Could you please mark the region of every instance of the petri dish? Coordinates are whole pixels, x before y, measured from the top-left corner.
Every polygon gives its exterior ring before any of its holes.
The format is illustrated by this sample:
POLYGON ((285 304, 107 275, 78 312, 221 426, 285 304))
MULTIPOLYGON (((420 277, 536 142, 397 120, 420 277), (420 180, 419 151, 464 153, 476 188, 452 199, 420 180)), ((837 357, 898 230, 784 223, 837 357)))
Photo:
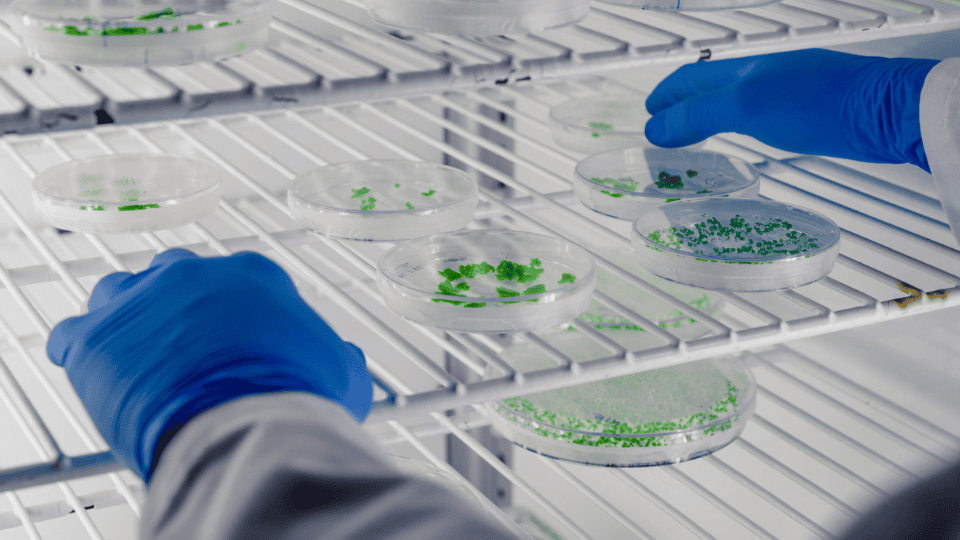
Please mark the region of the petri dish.
POLYGON ((729 9, 738 9, 756 7, 772 4, 781 0, 597 0, 604 3, 645 9, 679 11, 709 11, 729 9))
POLYGON ((796 206, 772 201, 728 198, 713 198, 704 200, 666 204, 643 213, 634 222, 632 235, 635 252, 641 265, 654 274, 667 280, 707 289, 741 292, 760 292, 794 288, 817 281, 830 272, 839 253, 840 243, 840 229, 832 220, 818 213, 796 206))
POLYGON ((365 4, 371 18, 383 25, 399 29, 457 35, 476 36, 492 36, 526 34, 575 23, 584 19, 589 12, 589 0, 366 0, 365 4))
POLYGON ((622 219, 634 219, 647 210, 668 203, 717 197, 751 198, 759 194, 760 174, 750 163, 738 158, 712 152, 655 148, 628 148, 592 155, 579 162, 574 172, 574 186, 577 196, 584 205, 599 213, 622 219))
POLYGON ((505 333, 526 331, 555 326, 578 316, 589 306, 596 283, 595 260, 585 249, 553 237, 519 231, 475 230, 427 236, 400 244, 383 254, 378 263, 378 287, 388 307, 403 317, 421 324, 454 331, 486 333, 505 333))
MULTIPOLYGON (((645 138, 645 126, 651 116, 647 111, 645 103, 647 95, 639 94, 623 94, 596 96, 571 100, 557 105, 552 108, 549 115, 549 124, 554 141, 562 147, 582 153, 593 154, 622 148, 641 147, 657 148, 645 138)), ((701 148, 705 142, 701 142, 684 148, 701 148)))
MULTIPOLYGON (((515 397, 486 404, 493 427, 504 437, 525 449, 553 458, 589 465, 615 467, 638 467, 678 463, 713 453, 733 441, 742 433, 755 408, 756 384, 750 370, 734 357, 726 356, 698 361, 582 385, 515 397)), ((611 356, 610 352, 587 337, 575 333, 550 337, 549 344, 578 362, 611 356)), ((500 357, 521 372, 557 367, 557 363, 532 344, 522 343, 505 349, 500 357)), ((503 376, 491 365, 485 374, 487 378, 503 376)))
POLYGON ((270 3, 258 0, 171 0, 164 4, 134 0, 115 0, 107 3, 94 0, 18 0, 11 5, 11 27, 20 37, 23 48, 33 56, 68 64, 121 66, 176 65, 227 58, 259 48, 267 42, 269 24, 272 19, 270 3))
POLYGON ((194 159, 162 154, 120 154, 95 157, 61 164, 43 171, 33 180, 33 202, 40 215, 51 225, 64 230, 103 233, 132 233, 174 228, 192 223, 215 211, 219 203, 222 186, 220 169, 214 164, 194 159))
POLYGON ((389 160, 370 160, 336 164, 313 169, 297 177, 288 189, 288 206, 305 228, 322 235, 344 239, 366 241, 400 241, 436 233, 460 230, 471 221, 478 201, 478 185, 468 174, 452 167, 421 161, 389 160))

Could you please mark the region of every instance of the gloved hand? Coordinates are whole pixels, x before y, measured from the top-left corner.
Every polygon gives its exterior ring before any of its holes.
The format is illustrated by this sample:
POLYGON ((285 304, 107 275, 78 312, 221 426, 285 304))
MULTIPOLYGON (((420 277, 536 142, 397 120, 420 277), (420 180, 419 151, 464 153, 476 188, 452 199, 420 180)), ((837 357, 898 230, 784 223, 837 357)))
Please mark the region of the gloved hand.
POLYGON ((717 133, 734 132, 751 136, 771 146, 792 152, 830 156, 877 163, 912 163, 929 172, 920 132, 919 117, 920 94, 926 76, 938 61, 865 57, 817 49, 812 49, 712 62, 699 62, 681 67, 659 84, 646 101, 647 110, 654 116, 646 124, 646 137, 656 145, 672 148, 693 144, 717 133))
POLYGON ((282 391, 299 391, 321 395, 341 405, 359 422, 369 413, 372 397, 371 379, 361 350, 342 340, 299 296, 290 278, 279 266, 259 254, 246 252, 227 257, 201 258, 185 249, 172 249, 156 256, 148 269, 137 274, 115 273, 104 277, 95 287, 89 300, 89 314, 65 319, 53 329, 47 347, 48 357, 63 368, 104 438, 126 464, 148 482, 163 447, 182 425, 207 409, 246 395, 282 391))

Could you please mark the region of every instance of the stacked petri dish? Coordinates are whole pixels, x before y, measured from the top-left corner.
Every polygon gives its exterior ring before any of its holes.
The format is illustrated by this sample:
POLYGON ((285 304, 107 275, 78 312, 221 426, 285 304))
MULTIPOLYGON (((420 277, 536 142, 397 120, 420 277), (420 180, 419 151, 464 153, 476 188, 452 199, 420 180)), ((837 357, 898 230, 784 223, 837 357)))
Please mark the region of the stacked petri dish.
POLYGON ((215 211, 219 203, 222 186, 220 168, 208 162, 176 156, 157 154, 118 154, 68 162, 42 171, 33 181, 33 201, 38 213, 50 224, 63 230, 104 233, 128 233, 161 230, 187 225, 215 211))
MULTIPOLYGON (((689 460, 717 451, 737 438, 744 429, 755 408, 756 384, 749 370, 735 357, 718 357, 567 388, 519 396, 487 404, 492 426, 505 438, 526 449, 550 457, 588 465, 619 467, 655 466, 689 460)), ((611 353, 588 337, 577 333, 551 335, 547 340, 551 346, 578 362, 608 357, 611 353)), ((505 349, 500 357, 519 371, 525 372, 558 366, 547 354, 528 342, 505 349)), ((619 334, 613 338, 627 349, 643 345, 643 336, 636 334, 619 334)), ((485 374, 489 378, 503 376, 490 366, 485 374)))
POLYGON ((455 168, 427 162, 396 160, 372 160, 336 164, 310 170, 296 178, 288 189, 288 207, 307 229, 323 235, 344 239, 366 241, 401 241, 437 233, 459 230, 472 220, 478 200, 477 184, 469 175, 455 168))
POLYGON ((417 323, 455 331, 489 333, 521 332, 558 325, 580 315, 589 306, 596 283, 596 271, 593 257, 584 249, 557 238, 528 232, 496 230, 473 230, 418 238, 397 245, 381 257, 378 266, 378 287, 388 307, 398 314, 417 323))
POLYGON ((831 271, 840 250, 840 229, 832 220, 816 212, 792 205, 764 200, 725 198, 714 198, 698 201, 684 201, 660 206, 644 212, 634 221, 632 239, 638 261, 647 270, 664 279, 707 289, 746 292, 760 292, 793 288, 815 282, 831 271))
POLYGON ((526 34, 575 23, 585 18, 589 10, 589 0, 365 0, 365 5, 370 16, 377 22, 390 27, 407 30, 470 36, 492 36, 526 34))
POLYGON ((574 190, 582 203, 596 212, 622 219, 634 219, 646 210, 679 201, 700 200, 716 197, 751 198, 759 193, 759 173, 752 165, 738 158, 712 152, 636 147, 592 155, 579 162, 574 173, 574 190))
POLYGON ((61 63, 117 66, 174 65, 216 60, 238 55, 261 47, 268 40, 268 26, 271 20, 270 3, 259 0, 171 0, 163 5, 139 0, 115 0, 107 3, 94 0, 16 0, 11 6, 11 29, 20 36, 23 48, 31 55, 61 63))
POLYGON ((604 3, 637 8, 646 9, 672 11, 709 11, 758 7, 775 3, 781 0, 597 0, 604 3))

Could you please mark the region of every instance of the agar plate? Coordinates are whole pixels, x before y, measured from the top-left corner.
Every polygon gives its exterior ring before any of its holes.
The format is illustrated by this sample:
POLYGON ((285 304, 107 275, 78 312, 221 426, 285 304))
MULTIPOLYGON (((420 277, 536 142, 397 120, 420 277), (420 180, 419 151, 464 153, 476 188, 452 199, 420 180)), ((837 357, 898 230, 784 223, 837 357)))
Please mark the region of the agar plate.
POLYGON ((603 214, 623 219, 634 219, 644 211, 667 203, 716 197, 751 198, 759 193, 759 174, 753 166, 742 159, 713 152, 651 148, 628 148, 592 155, 579 162, 574 173, 574 189, 581 202, 590 209, 603 214))
POLYGON ((758 7, 775 3, 781 0, 598 0, 604 3, 637 8, 670 11, 710 11, 730 9, 738 9, 758 7))
POLYGON ((558 325, 578 316, 589 306, 596 283, 595 260, 586 250, 553 237, 525 232, 496 230, 475 230, 422 237, 397 245, 382 256, 378 265, 378 286, 389 308, 405 318, 426 325, 454 331, 489 333, 521 332, 558 325))
POLYGON ((222 186, 220 168, 213 164, 194 159, 162 154, 119 154, 72 161, 49 168, 37 175, 33 182, 33 199, 36 209, 49 224, 64 230, 103 233, 132 233, 174 228, 192 223, 215 211, 219 203, 222 186))
MULTIPOLYGON (((519 446, 549 457, 589 465, 619 467, 637 467, 677 463, 710 454, 729 444, 742 433, 755 408, 756 384, 749 370, 736 358, 727 356, 698 361, 582 385, 515 397, 487 404, 492 425, 499 433, 519 446)), ((611 356, 610 352, 585 336, 572 333, 551 337, 548 341, 552 346, 579 362, 611 356)), ((500 357, 519 371, 527 372, 558 366, 545 353, 527 342, 505 349, 500 357)), ((495 367, 487 368, 486 378, 501 376, 495 367)), ((630 347, 629 343, 618 340, 623 346, 630 347)))
POLYGON ((182 0, 172 0, 164 5, 133 0, 102 2, 94 0, 17 0, 12 6, 11 28, 20 35, 22 44, 29 54, 61 63, 86 65, 135 66, 178 65, 233 57, 260 47, 267 42, 269 24, 272 19, 270 3, 257 0, 233 0, 189 2, 182 0))
MULTIPOLYGON (((549 115, 549 123, 554 141, 562 147, 579 152, 591 154, 624 148, 637 147, 656 148, 645 137, 645 125, 651 117, 645 106, 646 96, 637 94, 624 94, 622 95, 606 95, 575 99, 557 105, 552 108, 549 115)), ((703 146, 702 142, 684 148, 695 148, 703 146)))
POLYGON ((400 241, 432 234, 459 230, 471 221, 478 201, 478 187, 470 176, 456 168, 427 162, 396 160, 371 160, 336 164, 313 169, 296 178, 288 190, 288 206, 305 228, 323 235, 344 239, 367 241, 400 241))
POLYGON ((370 17, 381 24, 399 29, 468 36, 495 36, 525 34, 576 23, 585 18, 589 10, 589 0, 364 0, 370 17))
POLYGON ((632 235, 634 248, 640 264, 652 273, 667 280, 707 289, 743 292, 760 292, 794 288, 817 281, 831 271, 840 250, 840 230, 832 220, 818 213, 797 206, 765 200, 722 198, 713 198, 704 200, 667 204, 644 212, 634 222, 632 235))

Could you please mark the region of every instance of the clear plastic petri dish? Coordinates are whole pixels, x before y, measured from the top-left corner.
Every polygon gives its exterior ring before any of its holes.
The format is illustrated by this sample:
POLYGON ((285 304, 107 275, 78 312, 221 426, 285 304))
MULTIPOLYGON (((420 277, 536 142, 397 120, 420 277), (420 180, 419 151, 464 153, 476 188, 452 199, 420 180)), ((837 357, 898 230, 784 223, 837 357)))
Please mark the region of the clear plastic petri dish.
POLYGON ((64 230, 103 233, 128 233, 161 230, 187 225, 215 211, 219 203, 222 186, 220 167, 208 162, 177 156, 157 154, 120 154, 95 157, 61 164, 42 171, 33 181, 33 199, 36 209, 49 224, 64 230))
POLYGON ((589 0, 364 0, 369 14, 375 21, 386 26, 407 30, 470 36, 492 36, 526 34, 575 23, 584 19, 589 12, 589 0))
MULTIPOLYGON (((617 467, 638 467, 677 463, 710 454, 726 446, 742 433, 755 408, 756 384, 749 370, 736 358, 727 356, 698 361, 582 385, 520 396, 485 404, 490 412, 491 425, 505 438, 526 449, 549 457, 589 465, 617 467)), ((585 336, 576 333, 550 337, 549 344, 578 362, 611 356, 610 352, 585 336)), ((504 350, 500 357, 520 372, 556 367, 557 363, 532 344, 522 343, 504 350)), ((486 378, 503 376, 491 365, 486 372, 486 378)))
POLYGON ((657 148, 629 148, 592 155, 579 162, 574 172, 574 189, 581 202, 596 212, 623 219, 634 219, 646 210, 668 203, 717 197, 751 198, 759 194, 759 172, 749 163, 739 158, 711 152, 657 148))
POLYGON ((578 316, 590 305, 591 295, 596 285, 595 260, 585 249, 553 237, 517 231, 475 230, 429 236, 400 244, 383 254, 378 265, 378 287, 388 307, 401 316, 418 323, 453 331, 488 333, 505 333, 526 331, 555 326, 578 316))
POLYGON ((603 3, 646 9, 676 11, 711 11, 729 9, 739 9, 757 7, 775 3, 781 0, 597 0, 603 3))
MULTIPOLYGON (((552 108, 549 115, 549 124, 554 141, 562 147, 582 153, 593 154, 622 148, 639 147, 657 148, 645 137, 645 126, 651 116, 647 111, 645 104, 647 96, 642 94, 619 94, 575 99, 557 105, 552 108)), ((684 148, 694 148, 703 147, 703 142, 684 148)))
POLYGON ((652 273, 664 279, 707 289, 746 292, 770 291, 794 288, 817 281, 830 272, 839 253, 840 243, 840 229, 832 220, 818 213, 800 207, 772 201, 728 198, 714 198, 705 200, 667 204, 645 212, 636 219, 633 226, 633 244, 640 264, 652 273))
POLYGON ((259 0, 203 0, 199 1, 171 0, 165 4, 132 0, 102 2, 95 0, 18 0, 11 5, 11 28, 20 35, 23 48, 31 55, 61 63, 87 65, 132 66, 178 65, 233 57, 260 47, 267 42, 269 24, 272 19, 270 3, 259 0))
POLYGON ((475 180, 456 168, 427 162, 396 160, 372 160, 336 164, 313 169, 296 178, 288 189, 288 206, 304 227, 319 234, 337 238, 364 241, 401 241, 437 233, 455 231, 463 228, 472 220, 478 200, 478 190, 475 180))

